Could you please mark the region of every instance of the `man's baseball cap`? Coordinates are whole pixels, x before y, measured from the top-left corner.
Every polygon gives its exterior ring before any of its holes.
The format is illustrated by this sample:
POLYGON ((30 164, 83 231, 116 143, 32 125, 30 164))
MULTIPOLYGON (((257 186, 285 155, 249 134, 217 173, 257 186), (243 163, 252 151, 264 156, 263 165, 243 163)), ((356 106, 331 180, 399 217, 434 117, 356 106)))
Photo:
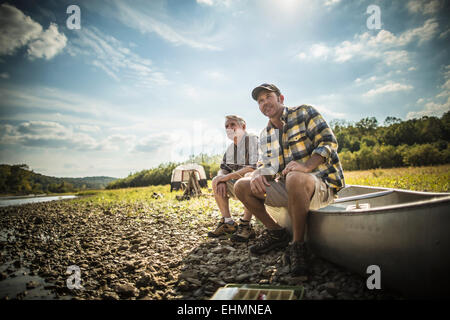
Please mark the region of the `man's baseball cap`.
POLYGON ((258 94, 259 94, 261 90, 266 90, 271 91, 277 93, 277 95, 280 95, 281 93, 279 89, 273 84, 270 84, 264 83, 260 85, 253 89, 252 94, 253 99, 256 100, 257 100, 258 94))

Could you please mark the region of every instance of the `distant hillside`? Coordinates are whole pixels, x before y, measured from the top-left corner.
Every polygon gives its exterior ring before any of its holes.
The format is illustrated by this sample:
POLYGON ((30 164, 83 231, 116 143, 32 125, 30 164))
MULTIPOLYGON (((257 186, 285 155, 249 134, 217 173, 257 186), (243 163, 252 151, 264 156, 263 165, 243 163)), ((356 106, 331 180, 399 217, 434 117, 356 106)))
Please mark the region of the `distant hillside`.
POLYGON ((208 155, 203 153, 196 156, 191 155, 187 161, 178 163, 170 162, 161 164, 157 167, 140 171, 141 172, 132 173, 127 177, 122 179, 118 179, 106 186, 106 189, 113 189, 133 187, 138 187, 154 185, 163 185, 171 183, 171 175, 174 168, 181 164, 190 163, 196 163, 202 165, 205 170, 206 176, 208 180, 217 175, 223 155, 208 155))
POLYGON ((29 170, 29 167, 25 164, 10 165, 2 164, 0 166, 0 194, 12 194, 16 195, 48 193, 57 193, 72 192, 89 189, 104 189, 106 185, 116 180, 116 178, 102 176, 96 177, 72 178, 46 176, 29 170))

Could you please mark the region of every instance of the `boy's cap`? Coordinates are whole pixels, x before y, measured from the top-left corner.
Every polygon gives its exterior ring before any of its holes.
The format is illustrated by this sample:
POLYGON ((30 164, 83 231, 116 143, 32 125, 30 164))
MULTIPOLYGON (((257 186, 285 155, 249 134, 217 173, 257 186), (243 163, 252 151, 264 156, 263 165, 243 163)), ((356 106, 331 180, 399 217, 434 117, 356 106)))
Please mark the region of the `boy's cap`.
POLYGON ((280 91, 274 84, 270 84, 264 83, 260 85, 253 89, 252 94, 253 99, 256 100, 258 95, 261 90, 266 90, 274 92, 278 94, 278 95, 282 93, 280 91))

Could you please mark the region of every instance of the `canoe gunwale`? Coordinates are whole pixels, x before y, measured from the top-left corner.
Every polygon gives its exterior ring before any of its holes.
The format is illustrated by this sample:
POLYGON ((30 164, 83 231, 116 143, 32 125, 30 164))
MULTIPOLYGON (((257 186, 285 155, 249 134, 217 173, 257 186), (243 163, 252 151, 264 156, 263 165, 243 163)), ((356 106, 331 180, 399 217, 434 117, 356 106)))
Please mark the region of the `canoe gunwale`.
POLYGON ((354 188, 369 189, 380 191, 391 191, 389 190, 400 192, 411 194, 423 195, 438 196, 450 196, 450 192, 437 192, 419 191, 403 189, 393 188, 382 187, 378 187, 359 185, 346 185, 344 189, 342 189, 338 192, 342 191, 347 188, 356 187, 354 188))
POLYGON ((342 198, 337 198, 333 203, 333 204, 340 203, 348 202, 352 201, 356 201, 374 198, 390 194, 396 192, 393 190, 384 190, 382 191, 381 191, 365 194, 353 196, 350 196, 342 198))
MULTIPOLYGON (((432 197, 434 196, 439 198, 434 198, 403 203, 383 206, 366 209, 356 209, 349 211, 344 209, 340 210, 333 210, 327 211, 326 207, 314 210, 310 210, 310 213, 315 214, 338 215, 358 215, 381 214, 385 211, 385 213, 393 213, 391 212, 387 212, 397 209, 407 209, 442 203, 450 202, 450 193, 423 192, 419 191, 412 191, 400 189, 374 187, 373 189, 378 190, 372 197, 370 192, 367 195, 367 199, 390 194, 395 192, 420 195, 421 196, 425 195, 432 197), (379 193, 390 191, 389 193, 378 194, 379 193)), ((329 205, 337 204, 341 205, 346 203, 351 204, 355 202, 355 201, 364 200, 364 197, 354 200, 350 199, 358 196, 353 196, 349 197, 348 201, 334 202, 329 205)), ((366 186, 350 185, 346 187, 357 187, 368 188, 366 186)))

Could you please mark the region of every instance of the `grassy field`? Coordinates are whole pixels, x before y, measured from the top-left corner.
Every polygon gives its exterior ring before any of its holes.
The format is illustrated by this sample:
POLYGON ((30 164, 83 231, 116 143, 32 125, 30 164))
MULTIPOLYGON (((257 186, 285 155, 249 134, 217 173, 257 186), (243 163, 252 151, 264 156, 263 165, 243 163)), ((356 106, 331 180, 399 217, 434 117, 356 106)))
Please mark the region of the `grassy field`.
POLYGON ((376 169, 360 171, 352 171, 344 172, 345 179, 347 184, 374 186, 413 190, 418 191, 441 192, 450 192, 450 164, 445 165, 422 167, 413 167, 382 169, 376 169))
MULTIPOLYGON (((419 191, 450 192, 450 164, 438 166, 380 169, 376 169, 361 171, 350 171, 344 172, 346 184, 374 186, 413 190, 419 191)), ((182 191, 170 192, 170 185, 163 186, 154 186, 112 190, 92 190, 79 192, 78 195, 87 197, 82 197, 77 200, 83 202, 87 201, 105 204, 113 204, 117 202, 130 203, 141 201, 154 200, 152 197, 153 193, 158 193, 163 195, 165 200, 176 201, 175 197, 182 194, 182 191)), ((212 197, 203 197, 190 202, 189 206, 190 210, 198 210, 204 213, 211 213, 218 210, 212 197)), ((242 207, 239 201, 231 201, 231 206, 232 212, 241 211, 242 207)), ((204 188, 202 192, 207 195, 212 193, 204 188)), ((175 202, 181 205, 183 202, 175 202)))

